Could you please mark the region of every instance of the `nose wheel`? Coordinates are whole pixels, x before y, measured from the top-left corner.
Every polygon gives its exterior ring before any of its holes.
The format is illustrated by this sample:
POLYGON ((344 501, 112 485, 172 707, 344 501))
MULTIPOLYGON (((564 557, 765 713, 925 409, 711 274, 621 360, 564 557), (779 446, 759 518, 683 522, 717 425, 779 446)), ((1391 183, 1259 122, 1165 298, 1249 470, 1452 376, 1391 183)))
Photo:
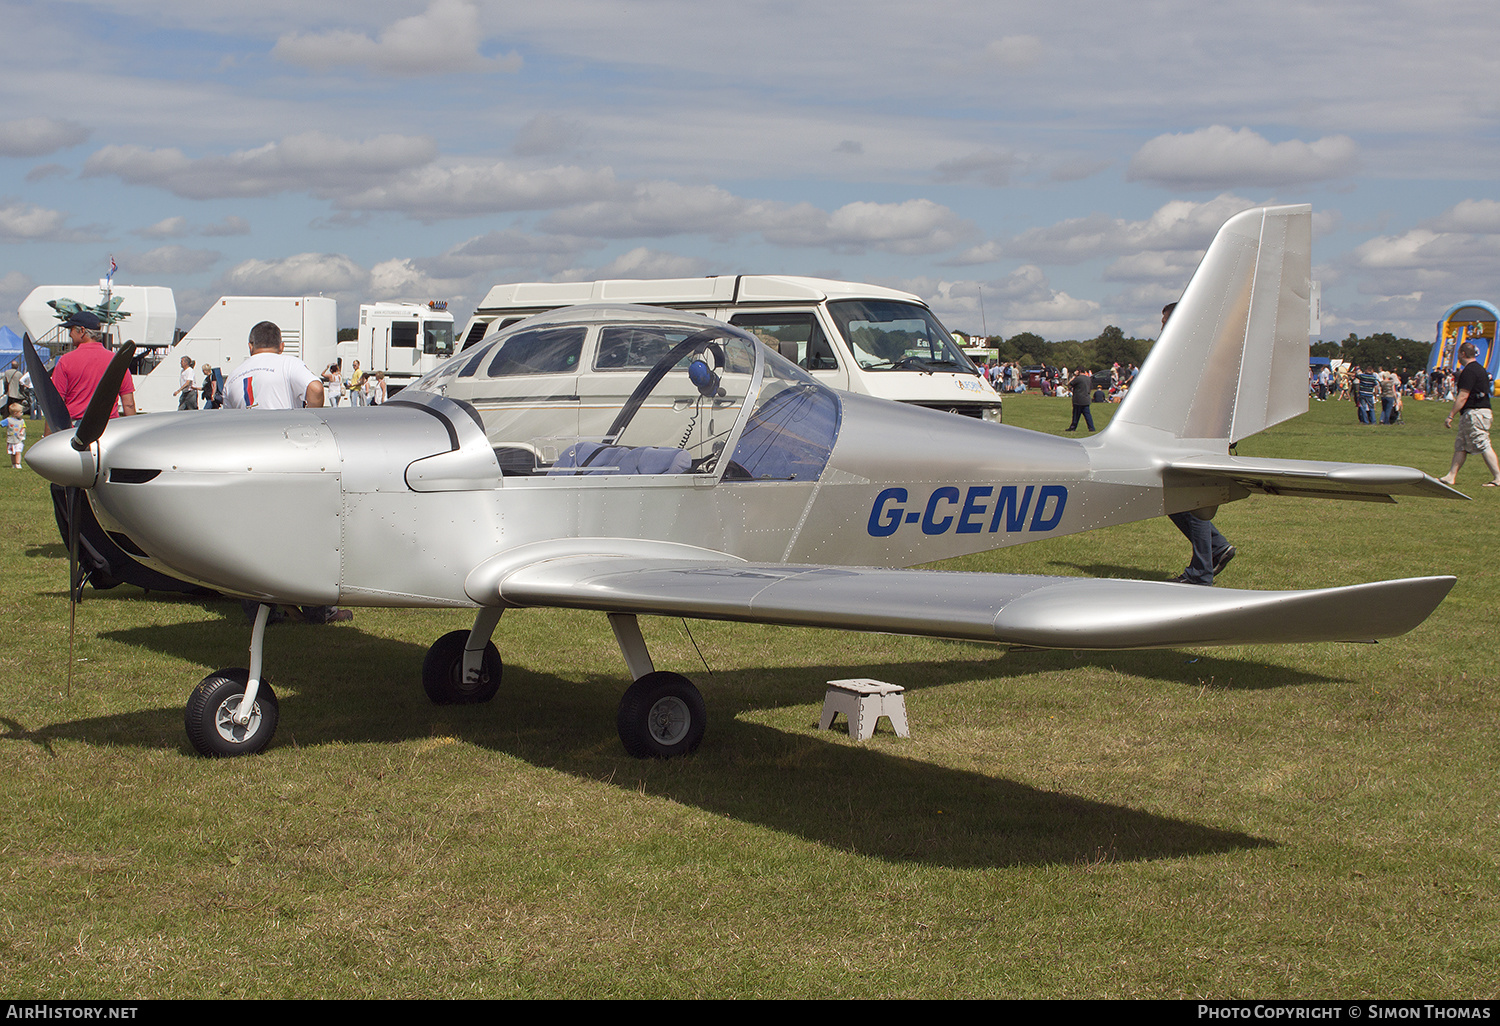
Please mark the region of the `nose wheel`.
POLYGON ((279 718, 279 704, 268 682, 261 681, 251 704, 248 718, 242 714, 250 673, 244 668, 220 669, 202 680, 191 694, 185 709, 185 727, 190 742, 199 754, 210 757, 221 757, 253 754, 264 750, 273 738, 279 718))

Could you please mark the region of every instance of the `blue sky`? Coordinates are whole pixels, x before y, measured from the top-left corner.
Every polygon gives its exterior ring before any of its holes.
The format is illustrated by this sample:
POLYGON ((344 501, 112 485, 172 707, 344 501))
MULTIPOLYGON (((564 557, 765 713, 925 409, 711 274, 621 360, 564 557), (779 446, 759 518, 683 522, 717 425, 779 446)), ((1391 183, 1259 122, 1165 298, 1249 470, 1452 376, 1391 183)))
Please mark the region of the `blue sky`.
POLYGON ((19 329, 16 307, 34 285, 94 282, 116 258, 120 284, 172 286, 186 328, 221 294, 334 295, 348 325, 362 300, 447 298, 461 319, 496 282, 746 273, 810 274, 882 283, 922 294, 952 329, 1087 339, 1109 324, 1154 338, 1160 305, 1177 297, 1218 225, 1238 209, 1270 201, 1313 204, 1315 276, 1323 283, 1323 338, 1388 331, 1423 339, 1452 302, 1500 296, 1500 99, 1494 10, 1477 2, 1122 3, 789 2, 374 0, 358 5, 258 0, 94 0, 40 4, 0 0, 8 43, 0 106, 0 321, 19 329))

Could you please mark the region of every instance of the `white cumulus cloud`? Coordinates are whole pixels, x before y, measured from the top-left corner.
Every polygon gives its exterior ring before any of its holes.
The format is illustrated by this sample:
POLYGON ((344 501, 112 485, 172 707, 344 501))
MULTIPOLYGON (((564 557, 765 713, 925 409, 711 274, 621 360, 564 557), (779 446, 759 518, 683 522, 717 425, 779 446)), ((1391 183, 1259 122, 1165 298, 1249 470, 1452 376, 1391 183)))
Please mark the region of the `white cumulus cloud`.
POLYGON ((297 134, 250 150, 237 151, 228 155, 190 158, 176 148, 152 149, 134 144, 113 144, 102 148, 89 157, 82 172, 84 177, 115 176, 128 183, 163 188, 179 196, 192 199, 264 196, 291 191, 306 191, 325 197, 344 194, 430 162, 437 152, 433 139, 389 134, 362 141, 351 141, 315 131, 297 134))
POLYGON ((778 217, 776 226, 763 230, 764 237, 774 244, 826 247, 836 251, 856 253, 869 249, 905 254, 925 254, 938 252, 964 242, 975 234, 974 227, 945 206, 920 198, 896 203, 852 202, 828 214, 817 211, 803 212, 794 217, 778 217))
POLYGON ((188 223, 186 217, 178 215, 163 219, 146 227, 134 230, 134 234, 148 238, 177 238, 188 234, 188 223))
POLYGON ((636 247, 620 255, 597 271, 596 278, 672 278, 700 276, 705 273, 705 262, 697 258, 681 256, 644 247, 636 247))
POLYGON ((421 220, 438 220, 487 213, 546 209, 585 202, 616 191, 615 177, 609 167, 593 170, 572 166, 527 170, 496 162, 435 164, 409 170, 363 188, 344 191, 336 201, 344 209, 398 211, 421 220))
POLYGON ((1359 146, 1346 135, 1327 136, 1309 143, 1296 139, 1274 144, 1247 127, 1235 131, 1221 124, 1191 132, 1160 135, 1141 146, 1130 162, 1126 178, 1171 188, 1198 189, 1254 186, 1271 187, 1327 180, 1347 175, 1357 168, 1359 146))
POLYGON ((90 130, 74 121, 35 117, 0 122, 0 156, 17 157, 40 157, 80 144, 88 138, 90 130))
POLYGON ((483 72, 518 72, 523 59, 514 52, 502 57, 486 58, 477 49, 483 38, 475 5, 465 0, 435 0, 424 13, 396 21, 381 31, 378 38, 350 30, 335 30, 318 33, 289 33, 281 36, 271 53, 275 58, 315 70, 331 66, 358 66, 380 73, 404 76, 483 72))
POLYGON ((1252 201, 1230 194, 1223 194, 1205 202, 1174 200, 1163 205, 1144 220, 1134 221, 1098 214, 1064 220, 1048 227, 1030 229, 1015 237, 1006 246, 1007 252, 1041 262, 1076 263, 1103 256, 1118 256, 1150 251, 1192 251, 1194 265, 1224 222, 1232 215, 1255 205, 1252 201))
POLYGON ((225 273, 219 280, 222 293, 234 295, 331 295, 339 299, 355 299, 362 293, 370 281, 370 273, 350 258, 341 254, 303 253, 274 260, 251 259, 242 262, 225 273))
POLYGON ((0 241, 29 241, 33 240, 74 241, 80 237, 79 233, 66 227, 67 213, 13 200, 0 200, 0 241))
POLYGON ((1427 227, 1440 232, 1454 232, 1484 234, 1500 234, 1500 201, 1485 199, 1465 199, 1427 223, 1427 227))

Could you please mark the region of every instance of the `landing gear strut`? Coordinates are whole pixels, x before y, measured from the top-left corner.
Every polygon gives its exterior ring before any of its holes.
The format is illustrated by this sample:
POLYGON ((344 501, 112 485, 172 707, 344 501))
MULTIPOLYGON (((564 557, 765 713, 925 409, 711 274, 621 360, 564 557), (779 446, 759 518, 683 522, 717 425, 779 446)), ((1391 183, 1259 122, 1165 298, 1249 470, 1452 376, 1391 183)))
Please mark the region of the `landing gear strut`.
POLYGON ((264 635, 271 607, 263 604, 258 607, 251 638, 249 668, 221 669, 205 678, 193 691, 185 707, 185 728, 191 744, 200 754, 211 757, 253 754, 264 750, 272 740, 279 718, 278 702, 269 684, 261 678, 264 635))
POLYGON ((637 758, 671 758, 688 754, 697 749, 706 731, 706 708, 700 692, 690 680, 678 674, 655 670, 634 615, 610 613, 608 617, 627 666, 635 680, 622 698, 617 713, 617 730, 627 752, 637 758))
POLYGON ((490 701, 498 691, 503 673, 503 665, 496 647, 490 639, 503 611, 502 607, 484 607, 479 612, 472 630, 450 632, 433 644, 424 658, 422 676, 424 690, 435 704, 477 704, 490 701))

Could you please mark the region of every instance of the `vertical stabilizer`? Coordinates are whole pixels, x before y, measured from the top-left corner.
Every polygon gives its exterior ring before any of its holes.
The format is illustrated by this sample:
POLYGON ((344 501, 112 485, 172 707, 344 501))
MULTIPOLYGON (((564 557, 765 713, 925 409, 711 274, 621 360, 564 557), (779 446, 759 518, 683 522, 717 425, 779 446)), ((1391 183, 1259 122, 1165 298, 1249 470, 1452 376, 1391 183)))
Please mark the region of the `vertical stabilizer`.
POLYGON ((1310 206, 1297 205, 1252 209, 1234 216, 1220 229, 1110 426, 1123 434, 1133 427, 1155 429, 1181 440, 1213 440, 1220 448, 1308 410, 1310 258, 1310 206))

